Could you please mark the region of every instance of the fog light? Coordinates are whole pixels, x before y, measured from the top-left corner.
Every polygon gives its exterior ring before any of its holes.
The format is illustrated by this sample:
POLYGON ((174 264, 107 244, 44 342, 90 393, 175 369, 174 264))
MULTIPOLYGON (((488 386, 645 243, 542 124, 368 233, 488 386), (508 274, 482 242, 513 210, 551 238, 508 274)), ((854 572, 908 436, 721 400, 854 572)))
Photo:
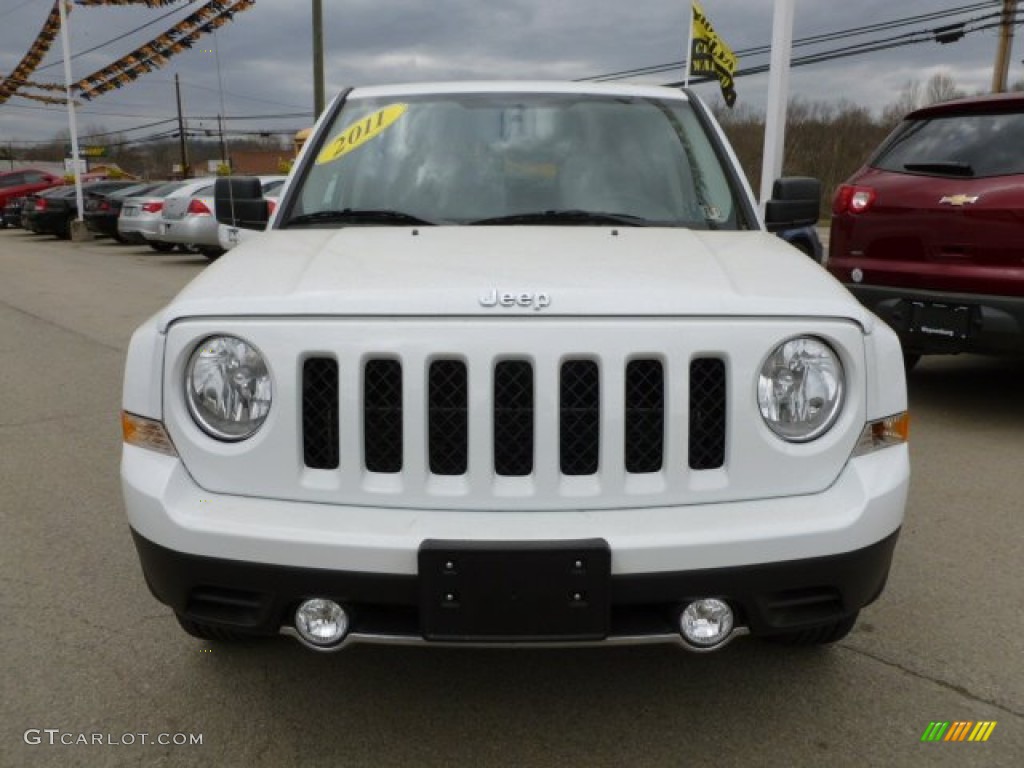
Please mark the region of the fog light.
POLYGON ((339 604, 327 599, 310 599, 303 602, 295 612, 295 627, 302 639, 316 646, 325 647, 340 643, 348 632, 349 620, 347 613, 339 604))
POLYGON ((726 641, 730 636, 734 623, 733 611, 723 600, 711 598, 695 600, 687 606, 680 615, 680 631, 684 639, 693 646, 704 649, 709 649, 726 641))

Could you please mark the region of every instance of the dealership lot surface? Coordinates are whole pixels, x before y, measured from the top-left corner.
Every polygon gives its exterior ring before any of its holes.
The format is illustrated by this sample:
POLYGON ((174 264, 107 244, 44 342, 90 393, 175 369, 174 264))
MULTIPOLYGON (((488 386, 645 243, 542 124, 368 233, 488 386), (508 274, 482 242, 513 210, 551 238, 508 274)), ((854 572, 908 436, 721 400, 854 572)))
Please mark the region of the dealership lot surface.
POLYGON ((978 358, 926 359, 910 377, 913 477, 907 517, 887 592, 863 613, 855 633, 831 649, 793 650, 742 639, 721 652, 701 657, 665 647, 598 650, 498 651, 355 647, 337 655, 316 655, 285 639, 237 648, 207 645, 188 637, 146 590, 123 515, 118 482, 120 389, 125 351, 131 331, 209 263, 201 255, 165 255, 109 242, 69 243, 4 229, 0 234, 0 653, 4 694, 0 701, 0 765, 474 765, 682 766, 707 760, 721 766, 788 765, 1019 765, 1024 763, 1024 560, 1019 553, 1024 529, 1024 362, 978 358), (997 721, 988 743, 920 743, 921 734, 934 721, 997 721), (202 734, 202 745, 141 743, 161 735, 202 734), (59 728, 57 743, 26 744, 25 732, 59 728), (104 744, 59 744, 64 736, 103 734, 104 744))

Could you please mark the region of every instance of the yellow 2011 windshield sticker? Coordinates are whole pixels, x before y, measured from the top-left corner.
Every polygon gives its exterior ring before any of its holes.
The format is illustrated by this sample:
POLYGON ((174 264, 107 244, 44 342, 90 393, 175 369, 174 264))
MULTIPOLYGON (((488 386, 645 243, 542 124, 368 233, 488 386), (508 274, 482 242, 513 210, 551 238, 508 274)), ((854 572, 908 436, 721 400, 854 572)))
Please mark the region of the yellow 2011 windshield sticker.
POLYGON ((390 105, 361 119, 344 130, 327 144, 317 157, 316 164, 325 164, 336 160, 379 135, 399 119, 407 111, 407 104, 398 103, 390 105))

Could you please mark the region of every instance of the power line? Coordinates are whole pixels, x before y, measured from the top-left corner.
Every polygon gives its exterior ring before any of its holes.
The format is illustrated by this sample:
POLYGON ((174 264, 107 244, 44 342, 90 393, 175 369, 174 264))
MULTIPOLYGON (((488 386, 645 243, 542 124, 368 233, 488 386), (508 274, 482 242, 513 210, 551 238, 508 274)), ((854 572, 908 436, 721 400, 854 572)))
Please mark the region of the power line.
MULTIPOLYGON (((875 43, 865 43, 840 49, 818 53, 792 59, 790 67, 798 67, 821 63, 863 54, 882 51, 932 41, 933 37, 923 37, 919 39, 892 39, 875 43)), ((733 76, 737 78, 750 75, 761 74, 769 71, 769 65, 765 64, 752 67, 737 71, 733 76)), ((964 29, 964 35, 998 27, 1002 22, 994 22, 978 26, 970 30, 964 29)), ((668 87, 682 87, 683 81, 664 84, 668 87)), ((1017 26, 1024 24, 1024 19, 1016 19, 1012 25, 1017 26)), ((705 78, 695 81, 691 77, 691 83, 698 82, 710 82, 711 78, 705 78)))
POLYGON ((0 14, 0 18, 3 18, 16 12, 26 7, 34 2, 34 0, 26 0, 26 1, 15 7, 1 13, 0 14))
MULTIPOLYGON (((96 46, 79 52, 72 55, 71 58, 73 60, 120 41, 169 17, 184 10, 188 5, 176 8, 160 16, 155 19, 96 46)), ((62 65, 63 63, 63 58, 55 62, 36 68, 37 72, 43 70, 62 65)), ((195 0, 189 0, 190 5, 195 0)))
MULTIPOLYGON (((794 41, 793 48, 799 48, 826 42, 831 42, 881 31, 900 28, 927 21, 934 21, 960 15, 993 6, 993 0, 988 0, 945 10, 930 12, 879 23, 805 37, 794 41)), ((579 79, 585 81, 610 81, 651 74, 658 74, 680 68, 686 64, 685 60, 670 62, 597 75, 579 79)), ((735 51, 738 58, 762 55, 770 52, 771 45, 761 45, 735 51)), ((994 18, 998 13, 979 18, 994 18)))

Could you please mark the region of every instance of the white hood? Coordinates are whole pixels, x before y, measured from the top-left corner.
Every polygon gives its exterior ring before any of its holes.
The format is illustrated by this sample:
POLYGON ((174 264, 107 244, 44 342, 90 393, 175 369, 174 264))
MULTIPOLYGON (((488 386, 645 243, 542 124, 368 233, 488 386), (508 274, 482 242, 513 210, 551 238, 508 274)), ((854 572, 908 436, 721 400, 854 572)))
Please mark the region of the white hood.
POLYGON ((684 229, 570 226, 559 227, 425 226, 417 229, 406 227, 349 227, 340 229, 272 230, 242 244, 205 270, 162 312, 160 329, 181 318, 219 316, 499 316, 828 317, 853 319, 869 330, 873 319, 828 272, 771 234, 763 232, 697 232, 684 229))

